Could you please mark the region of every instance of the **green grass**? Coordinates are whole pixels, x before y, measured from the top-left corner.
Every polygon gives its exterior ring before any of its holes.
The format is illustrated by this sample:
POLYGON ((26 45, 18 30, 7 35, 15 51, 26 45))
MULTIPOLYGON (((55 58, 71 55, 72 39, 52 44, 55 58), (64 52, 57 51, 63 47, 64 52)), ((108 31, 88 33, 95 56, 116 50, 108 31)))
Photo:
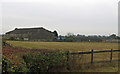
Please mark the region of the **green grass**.
POLYGON ((75 51, 73 52, 78 51, 90 51, 91 49, 98 50, 103 50, 112 49, 110 48, 114 49, 118 49, 118 44, 116 43, 109 43, 95 42, 34 42, 20 41, 7 41, 7 43, 8 43, 15 47, 20 47, 32 49, 45 49, 56 50, 54 49, 66 50, 75 51))
POLYGON ((118 62, 116 60, 115 62, 109 63, 97 63, 92 65, 87 65, 87 67, 81 70, 80 73, 81 71, 84 72, 117 72, 119 67, 118 66, 118 62), (87 69, 88 66, 90 67, 88 68, 87 69))

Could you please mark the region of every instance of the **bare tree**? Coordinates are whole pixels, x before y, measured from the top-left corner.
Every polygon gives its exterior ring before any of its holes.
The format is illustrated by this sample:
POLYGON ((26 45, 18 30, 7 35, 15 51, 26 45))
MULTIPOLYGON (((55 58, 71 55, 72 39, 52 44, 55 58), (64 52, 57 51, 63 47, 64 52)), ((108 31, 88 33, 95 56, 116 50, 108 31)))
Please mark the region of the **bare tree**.
POLYGON ((68 35, 66 36, 71 37, 69 36, 74 36, 74 34, 70 32, 66 34, 68 35))

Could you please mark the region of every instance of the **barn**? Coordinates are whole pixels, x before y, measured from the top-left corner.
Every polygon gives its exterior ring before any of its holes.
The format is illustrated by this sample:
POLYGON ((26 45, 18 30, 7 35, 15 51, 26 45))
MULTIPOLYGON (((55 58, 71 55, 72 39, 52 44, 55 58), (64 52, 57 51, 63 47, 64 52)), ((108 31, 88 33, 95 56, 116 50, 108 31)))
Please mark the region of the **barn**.
POLYGON ((56 35, 57 32, 56 31, 52 32, 42 27, 38 27, 36 28, 16 28, 13 30, 6 33, 5 35, 8 39, 13 40, 18 40, 31 41, 53 41, 54 39, 58 39, 55 37, 59 37, 57 35, 59 34, 56 35))

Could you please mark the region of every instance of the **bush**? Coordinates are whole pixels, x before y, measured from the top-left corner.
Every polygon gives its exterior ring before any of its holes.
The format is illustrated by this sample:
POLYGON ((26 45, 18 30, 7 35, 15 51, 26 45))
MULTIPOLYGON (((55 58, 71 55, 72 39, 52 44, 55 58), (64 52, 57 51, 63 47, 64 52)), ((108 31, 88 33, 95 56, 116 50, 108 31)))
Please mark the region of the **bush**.
POLYGON ((10 37, 9 40, 16 40, 15 37, 10 37))
POLYGON ((69 37, 65 39, 65 42, 73 42, 74 40, 75 39, 69 37))
POLYGON ((41 54, 40 53, 34 54, 25 54, 23 57, 23 58, 26 63, 27 67, 29 70, 29 72, 47 72, 53 69, 55 69, 59 67, 60 66, 65 66, 66 64, 66 59, 62 57, 65 55, 63 55, 59 52, 55 52, 57 53, 53 53, 41 54))
POLYGON ((2 61, 2 71, 3 73, 6 72, 4 73, 9 72, 27 72, 27 68, 25 63, 23 62, 19 65, 18 66, 11 63, 9 59, 8 59, 3 56, 2 61))
POLYGON ((22 59, 21 60, 19 65, 15 65, 12 63, 10 63, 10 60, 4 57, 3 56, 2 63, 2 68, 3 66, 2 71, 3 72, 39 72, 37 73, 42 72, 61 72, 61 71, 65 72, 75 70, 80 69, 81 64, 78 63, 80 63, 80 59, 74 59, 78 57, 79 56, 75 56, 69 55, 69 61, 67 61, 66 53, 64 52, 56 51, 58 52, 44 53, 38 53, 40 52, 32 53, 27 53, 20 56, 22 57, 18 59, 22 59), (76 64, 78 65, 75 65, 76 64))
POLYGON ((15 70, 13 68, 15 67, 11 66, 10 61, 6 58, 3 57, 2 60, 2 72, 15 72, 15 70))

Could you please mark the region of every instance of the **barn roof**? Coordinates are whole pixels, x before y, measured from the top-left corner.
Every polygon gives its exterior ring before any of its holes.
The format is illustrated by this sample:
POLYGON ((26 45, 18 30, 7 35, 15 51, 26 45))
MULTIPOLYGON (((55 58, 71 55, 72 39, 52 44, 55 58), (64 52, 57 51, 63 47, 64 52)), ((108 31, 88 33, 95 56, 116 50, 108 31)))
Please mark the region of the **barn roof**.
POLYGON ((12 31, 7 32, 6 34, 24 34, 32 32, 41 31, 42 30, 43 31, 47 31, 52 33, 53 32, 49 31, 42 27, 38 27, 36 28, 16 28, 12 31))

